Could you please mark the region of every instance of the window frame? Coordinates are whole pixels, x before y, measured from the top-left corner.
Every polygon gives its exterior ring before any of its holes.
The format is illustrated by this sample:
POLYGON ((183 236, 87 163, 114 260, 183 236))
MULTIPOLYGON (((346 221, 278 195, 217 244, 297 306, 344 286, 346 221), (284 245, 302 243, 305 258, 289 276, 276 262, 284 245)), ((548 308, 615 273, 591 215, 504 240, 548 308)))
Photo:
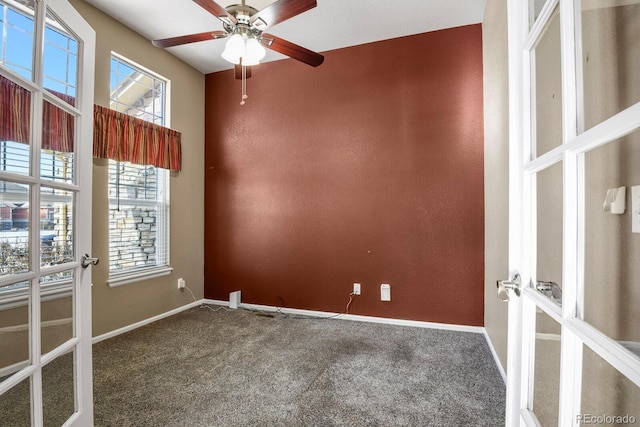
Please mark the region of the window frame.
MULTIPOLYGON (((170 171, 156 167, 158 190, 164 194, 164 203, 142 201, 141 204, 152 204, 156 206, 158 217, 162 218, 157 222, 157 238, 165 248, 163 265, 134 267, 123 270, 111 271, 110 255, 107 257, 109 261, 109 273, 107 281, 108 287, 116 287, 169 275, 173 270, 170 264, 170 171)), ((124 56, 112 51, 110 59, 110 77, 113 70, 111 65, 114 60, 158 80, 162 81, 164 85, 164 92, 162 96, 162 121, 161 125, 170 126, 170 92, 171 84, 170 80, 124 56)), ((108 196, 107 204, 117 203, 117 199, 108 196)), ((109 160, 107 176, 111 174, 111 165, 113 161, 109 160)), ((111 97, 111 87, 110 89, 110 104, 116 102, 121 103, 111 97)), ((109 253, 111 230, 108 225, 109 235, 109 253)), ((155 111, 152 115, 157 118, 155 111)), ((156 123, 155 119, 150 123, 156 123)), ((156 247, 161 246, 156 243, 156 247)))

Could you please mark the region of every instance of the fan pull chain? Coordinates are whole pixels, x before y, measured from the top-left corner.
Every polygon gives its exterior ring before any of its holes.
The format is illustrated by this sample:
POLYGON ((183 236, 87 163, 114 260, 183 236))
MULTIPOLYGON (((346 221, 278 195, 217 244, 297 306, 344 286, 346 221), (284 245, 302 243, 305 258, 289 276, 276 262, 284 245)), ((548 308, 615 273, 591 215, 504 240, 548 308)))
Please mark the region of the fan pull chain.
POLYGON ((248 97, 246 93, 246 66, 242 65, 242 99, 240 103, 240 105, 245 105, 245 101, 248 97))

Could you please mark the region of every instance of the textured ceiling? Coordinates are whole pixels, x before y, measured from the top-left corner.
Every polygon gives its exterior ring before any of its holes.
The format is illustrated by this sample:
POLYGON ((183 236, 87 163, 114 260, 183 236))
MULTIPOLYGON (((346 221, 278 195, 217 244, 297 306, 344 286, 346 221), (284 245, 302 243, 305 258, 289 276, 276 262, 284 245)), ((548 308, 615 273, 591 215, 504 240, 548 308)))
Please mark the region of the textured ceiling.
MULTIPOLYGON (((268 32, 309 49, 320 52, 382 40, 482 22, 486 0, 317 0, 317 7, 268 29, 268 32)), ((223 29, 221 22, 191 0, 85 0, 150 40, 223 29)), ((232 68, 231 64, 220 57, 225 44, 224 40, 211 40, 166 49, 205 74, 232 68)), ((248 0, 247 4, 259 10, 274 2, 273 0, 248 0)), ((283 59, 283 55, 269 51, 264 61, 283 59)), ((226 6, 239 3, 238 0, 218 0, 219 5, 226 6)))

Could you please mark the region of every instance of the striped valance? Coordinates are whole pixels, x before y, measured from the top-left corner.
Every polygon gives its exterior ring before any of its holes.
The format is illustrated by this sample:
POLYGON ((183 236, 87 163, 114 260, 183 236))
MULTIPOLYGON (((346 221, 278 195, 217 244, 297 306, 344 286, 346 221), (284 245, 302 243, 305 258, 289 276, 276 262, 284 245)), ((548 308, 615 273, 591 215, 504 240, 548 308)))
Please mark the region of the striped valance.
MULTIPOLYGON (((31 112, 31 105, 32 99, 31 92, 23 87, 0 75, 0 141, 11 141, 26 144, 30 144, 31 112)), ((42 145, 43 149, 61 152, 74 152, 74 116, 68 113, 50 103, 45 101, 43 107, 43 126, 42 145)), ((73 96, 50 92, 73 105, 73 96)))
POLYGON ((30 138, 30 120, 31 116, 30 112, 31 96, 31 92, 0 75, 0 141, 12 141, 25 144, 29 144, 30 138))
MULTIPOLYGON (((179 171, 181 170, 181 133, 101 106, 94 106, 94 130, 93 153, 94 157, 105 158, 179 171)), ((30 91, 0 75, 0 141, 12 141, 25 144, 30 144, 31 112, 32 95, 30 91)), ((74 152, 74 116, 45 101, 43 107, 43 120, 42 149, 61 152, 74 152)), ((75 99, 66 95, 53 93, 73 105, 75 99)))
POLYGON ((181 170, 181 133, 126 114, 105 107, 94 105, 94 134, 93 153, 94 157, 111 159, 118 161, 124 161, 136 164, 151 165, 161 168, 179 171, 181 170))

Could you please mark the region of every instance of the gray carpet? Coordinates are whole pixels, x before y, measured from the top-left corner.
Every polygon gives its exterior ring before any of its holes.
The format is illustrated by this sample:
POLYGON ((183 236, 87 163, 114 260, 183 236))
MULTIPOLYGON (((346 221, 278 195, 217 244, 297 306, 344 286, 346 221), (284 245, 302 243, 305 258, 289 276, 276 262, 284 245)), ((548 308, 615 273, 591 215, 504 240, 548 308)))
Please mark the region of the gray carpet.
POLYGON ((281 316, 267 317, 243 310, 213 312, 205 308, 195 308, 97 344, 94 349, 95 426, 458 426, 504 426, 505 388, 483 335, 478 334, 333 320, 312 320, 281 316))

